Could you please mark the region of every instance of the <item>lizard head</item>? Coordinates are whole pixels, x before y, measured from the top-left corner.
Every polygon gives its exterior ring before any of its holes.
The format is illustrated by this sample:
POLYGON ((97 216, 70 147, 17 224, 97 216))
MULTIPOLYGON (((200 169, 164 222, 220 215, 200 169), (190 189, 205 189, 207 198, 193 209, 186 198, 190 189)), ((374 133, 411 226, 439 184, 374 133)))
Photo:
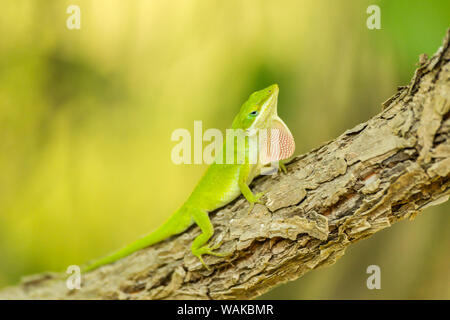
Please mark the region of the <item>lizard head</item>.
POLYGON ((277 101, 279 89, 277 84, 274 84, 266 88, 252 93, 246 102, 242 106, 239 112, 235 118, 232 125, 232 129, 242 129, 246 130, 255 129, 266 128, 273 117, 277 117, 277 101))
POLYGON ((249 99, 243 104, 238 114, 235 118, 232 125, 232 129, 242 129, 249 135, 253 135, 257 131, 261 131, 267 134, 260 137, 260 146, 266 146, 260 149, 260 162, 264 164, 275 161, 283 160, 289 158, 293 153, 295 149, 295 141, 289 129, 283 121, 279 117, 277 113, 277 102, 279 89, 277 84, 273 84, 267 88, 257 91, 250 95, 249 99))

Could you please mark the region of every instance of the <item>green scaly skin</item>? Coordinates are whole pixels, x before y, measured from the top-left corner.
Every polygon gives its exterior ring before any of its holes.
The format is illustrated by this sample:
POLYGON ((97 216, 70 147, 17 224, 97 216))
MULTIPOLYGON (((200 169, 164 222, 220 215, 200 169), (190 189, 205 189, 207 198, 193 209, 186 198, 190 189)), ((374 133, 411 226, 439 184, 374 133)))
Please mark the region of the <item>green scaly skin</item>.
MULTIPOLYGON (((217 159, 226 153, 226 144, 224 144, 223 152, 216 159, 215 163, 211 164, 187 200, 165 223, 152 233, 134 242, 120 250, 93 263, 86 266, 81 270, 85 272, 93 270, 99 267, 116 261, 134 252, 164 240, 172 236, 183 232, 195 222, 203 232, 194 239, 191 248, 192 253, 196 256, 207 269, 209 269, 201 256, 206 255, 224 256, 228 253, 219 253, 214 251, 220 244, 213 247, 208 244, 209 239, 213 236, 214 232, 208 213, 226 205, 235 199, 242 193, 249 203, 251 211, 255 203, 260 203, 260 199, 264 193, 253 194, 249 186, 252 180, 259 174, 261 169, 265 164, 259 162, 250 165, 248 149, 248 138, 252 129, 268 129, 278 126, 290 134, 289 130, 277 114, 278 85, 274 84, 262 90, 253 93, 243 105, 233 122, 232 129, 241 129, 246 132, 245 159, 244 163, 226 164, 224 160, 220 163, 217 159)), ((234 141, 234 153, 235 159, 238 149, 234 141)))

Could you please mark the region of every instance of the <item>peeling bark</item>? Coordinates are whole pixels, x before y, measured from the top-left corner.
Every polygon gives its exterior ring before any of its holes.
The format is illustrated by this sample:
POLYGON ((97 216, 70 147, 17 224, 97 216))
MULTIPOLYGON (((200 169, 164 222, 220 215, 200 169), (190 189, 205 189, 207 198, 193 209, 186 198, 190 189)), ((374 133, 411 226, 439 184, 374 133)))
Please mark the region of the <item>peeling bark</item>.
POLYGON ((412 219, 425 208, 447 201, 450 194, 449 174, 450 170, 450 67, 449 28, 442 46, 432 58, 421 57, 421 64, 408 86, 398 88, 398 92, 384 103, 382 112, 368 121, 348 130, 334 140, 304 155, 294 158, 287 167, 289 173, 257 178, 252 185, 254 192, 269 190, 265 197, 266 205, 256 205, 252 213, 247 215, 248 205, 242 197, 210 215, 216 231, 211 243, 223 242, 220 250, 231 254, 225 258, 206 256, 204 261, 211 266, 211 271, 205 270, 189 250, 191 242, 200 232, 195 226, 182 234, 135 253, 128 257, 84 275, 81 290, 68 290, 64 281, 54 274, 44 274, 25 278, 20 285, 0 290, 0 299, 237 299, 247 299, 259 296, 280 283, 296 279, 311 270, 321 266, 331 265, 344 254, 349 245, 406 218, 412 219))

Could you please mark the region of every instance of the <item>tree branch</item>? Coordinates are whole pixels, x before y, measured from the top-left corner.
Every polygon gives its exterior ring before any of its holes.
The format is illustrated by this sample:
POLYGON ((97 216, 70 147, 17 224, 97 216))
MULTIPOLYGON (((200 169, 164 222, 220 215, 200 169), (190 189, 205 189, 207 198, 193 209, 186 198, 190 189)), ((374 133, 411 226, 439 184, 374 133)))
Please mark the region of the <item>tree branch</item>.
POLYGON ((224 258, 206 256, 204 261, 211 266, 211 271, 205 270, 189 250, 192 240, 200 233, 196 225, 182 234, 140 251, 115 263, 83 275, 81 290, 68 290, 64 281, 54 274, 46 274, 25 278, 20 285, 0 290, 0 298, 52 299, 244 299, 257 297, 280 283, 296 279, 312 269, 332 264, 343 255, 350 244, 368 237, 402 219, 412 219, 425 208, 446 201, 450 194, 449 174, 450 170, 450 69, 449 28, 442 46, 430 60, 421 58, 421 63, 409 85, 398 89, 397 93, 383 104, 383 111, 368 121, 348 130, 336 139, 306 154, 293 159, 288 166, 288 173, 258 178, 253 184, 253 191, 269 190, 265 197, 266 205, 256 205, 251 215, 247 213, 248 205, 242 197, 210 215, 216 231, 212 243, 223 241, 221 251, 231 251, 231 256, 224 258))

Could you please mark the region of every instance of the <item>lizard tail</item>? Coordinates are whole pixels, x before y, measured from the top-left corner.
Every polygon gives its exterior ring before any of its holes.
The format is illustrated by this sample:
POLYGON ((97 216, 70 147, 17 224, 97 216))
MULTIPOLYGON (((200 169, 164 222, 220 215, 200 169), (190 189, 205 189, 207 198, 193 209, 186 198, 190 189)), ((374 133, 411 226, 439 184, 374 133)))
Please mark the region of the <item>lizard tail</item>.
POLYGON ((181 233, 191 226, 193 223, 192 219, 185 208, 182 207, 173 214, 166 222, 153 232, 141 238, 119 250, 105 257, 86 265, 87 266, 82 267, 82 272, 88 272, 98 268, 99 267, 114 262, 131 254, 137 251, 162 241, 174 235, 181 233))

